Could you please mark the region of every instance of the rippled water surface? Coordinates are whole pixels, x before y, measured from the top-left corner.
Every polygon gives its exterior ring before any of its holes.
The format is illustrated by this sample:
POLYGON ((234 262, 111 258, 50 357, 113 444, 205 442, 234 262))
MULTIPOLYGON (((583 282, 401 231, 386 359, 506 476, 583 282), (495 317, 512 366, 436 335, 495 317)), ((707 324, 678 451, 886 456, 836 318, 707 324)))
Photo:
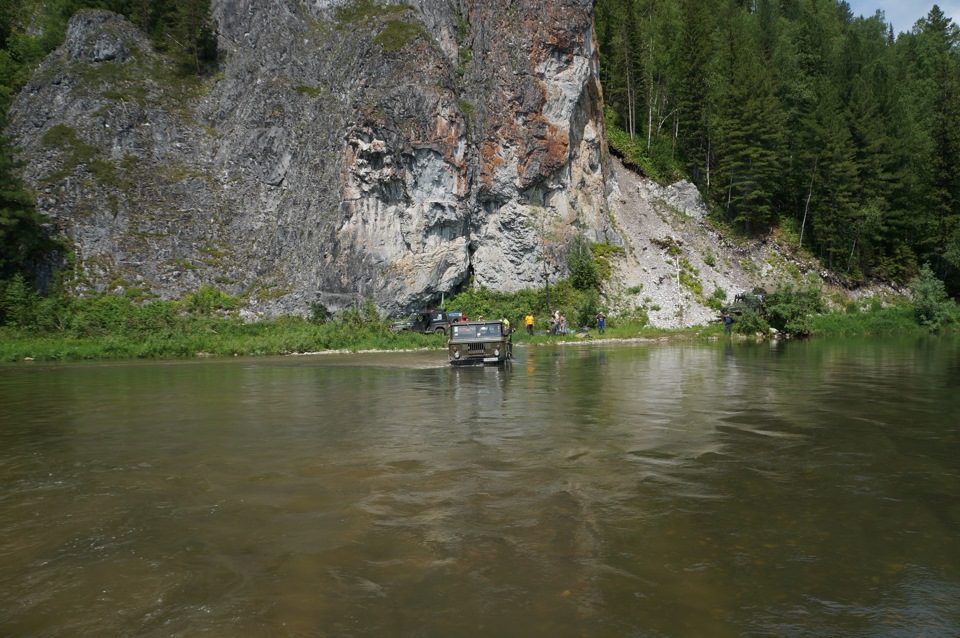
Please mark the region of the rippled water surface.
POLYGON ((194 362, 0 366, 0 636, 551 636, 723 637, 728 636, 958 636, 960 628, 960 340, 916 341, 818 341, 777 346, 642 344, 519 349, 512 369, 449 369, 442 353, 346 355, 194 362))

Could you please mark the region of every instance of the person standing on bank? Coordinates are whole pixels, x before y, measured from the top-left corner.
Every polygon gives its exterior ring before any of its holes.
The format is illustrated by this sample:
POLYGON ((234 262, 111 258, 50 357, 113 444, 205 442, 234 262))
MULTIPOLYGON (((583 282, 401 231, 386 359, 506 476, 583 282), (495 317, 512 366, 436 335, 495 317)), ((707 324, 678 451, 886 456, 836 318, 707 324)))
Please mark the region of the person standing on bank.
POLYGON ((733 319, 729 312, 725 312, 723 317, 725 329, 725 336, 731 336, 732 332, 732 327, 733 319))
POLYGON ((534 316, 529 311, 525 318, 525 323, 527 333, 532 336, 534 331, 534 316))
POLYGON ((598 333, 601 334, 605 334, 605 315, 601 310, 596 316, 598 333))

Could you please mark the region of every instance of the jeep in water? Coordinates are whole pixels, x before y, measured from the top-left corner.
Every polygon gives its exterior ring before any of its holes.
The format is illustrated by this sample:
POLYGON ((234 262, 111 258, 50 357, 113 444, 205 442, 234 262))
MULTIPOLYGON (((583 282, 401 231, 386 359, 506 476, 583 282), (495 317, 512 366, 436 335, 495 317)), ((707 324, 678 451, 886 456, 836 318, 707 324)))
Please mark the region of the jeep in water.
POLYGON ((508 330, 501 321, 467 321, 467 322, 452 324, 450 338, 448 342, 448 356, 450 364, 459 366, 470 365, 497 365, 505 363, 512 359, 512 340, 508 330))

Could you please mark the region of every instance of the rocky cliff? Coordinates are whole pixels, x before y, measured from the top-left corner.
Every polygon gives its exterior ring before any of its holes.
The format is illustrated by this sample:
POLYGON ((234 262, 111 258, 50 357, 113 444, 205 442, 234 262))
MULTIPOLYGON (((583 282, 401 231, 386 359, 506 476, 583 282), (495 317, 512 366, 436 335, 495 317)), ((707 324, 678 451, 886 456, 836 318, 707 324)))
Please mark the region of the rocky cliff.
MULTIPOLYGON (((28 161, 24 177, 38 192, 38 207, 74 245, 79 289, 115 290, 171 298, 207 284, 248 299, 259 314, 306 313, 315 302, 334 312, 366 297, 391 314, 432 302, 473 282, 504 291, 540 285, 551 238, 582 230, 593 239, 621 243, 605 212, 607 168, 591 0, 418 0, 405 4, 359 0, 212 0, 221 57, 220 72, 209 78, 183 78, 121 15, 85 11, 72 19, 66 42, 46 60, 15 102, 7 131, 28 161)), ((556 278, 562 263, 546 260, 556 278)))

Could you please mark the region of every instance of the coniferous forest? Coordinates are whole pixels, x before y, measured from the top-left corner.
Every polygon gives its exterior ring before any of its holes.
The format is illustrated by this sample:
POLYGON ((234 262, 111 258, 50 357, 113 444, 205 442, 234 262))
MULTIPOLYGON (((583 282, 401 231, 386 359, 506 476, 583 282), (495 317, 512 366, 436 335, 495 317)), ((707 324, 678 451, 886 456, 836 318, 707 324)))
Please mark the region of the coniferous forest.
POLYGON ((868 276, 906 282, 927 263, 954 296, 960 288, 960 30, 936 5, 907 33, 896 34, 880 13, 868 18, 854 17, 847 2, 836 0, 599 0, 596 6, 596 26, 611 145, 659 180, 686 177, 697 184, 718 216, 747 234, 763 234, 774 228, 788 232, 827 267, 856 282, 868 276))

